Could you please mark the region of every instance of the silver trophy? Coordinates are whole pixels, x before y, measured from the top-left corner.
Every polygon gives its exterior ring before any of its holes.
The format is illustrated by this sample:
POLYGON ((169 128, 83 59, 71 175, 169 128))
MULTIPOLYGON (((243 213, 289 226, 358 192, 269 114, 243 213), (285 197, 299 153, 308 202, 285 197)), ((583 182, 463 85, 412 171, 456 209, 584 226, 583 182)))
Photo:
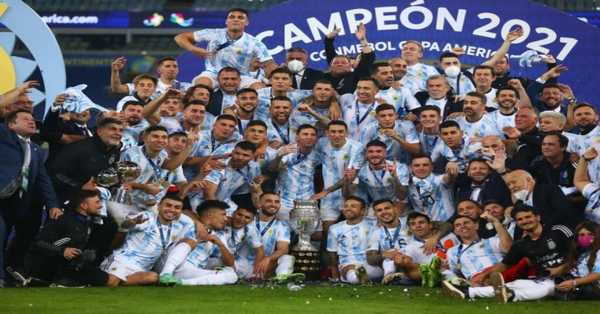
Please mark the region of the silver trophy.
POLYGON ((293 247, 292 251, 318 252, 319 250, 312 245, 310 241, 311 234, 315 232, 319 225, 320 213, 317 205, 317 201, 313 200, 294 200, 294 206, 290 213, 290 219, 289 221, 291 226, 299 236, 299 242, 293 247))
MULTIPOLYGON (((129 205, 133 204, 132 198, 129 192, 122 187, 123 184, 132 182, 139 177, 141 173, 141 169, 136 163, 129 161, 120 161, 115 164, 113 170, 117 173, 118 181, 121 186, 111 195, 110 201, 123 204, 129 205)), ((105 180, 109 181, 115 179, 108 175, 105 175, 105 180)))

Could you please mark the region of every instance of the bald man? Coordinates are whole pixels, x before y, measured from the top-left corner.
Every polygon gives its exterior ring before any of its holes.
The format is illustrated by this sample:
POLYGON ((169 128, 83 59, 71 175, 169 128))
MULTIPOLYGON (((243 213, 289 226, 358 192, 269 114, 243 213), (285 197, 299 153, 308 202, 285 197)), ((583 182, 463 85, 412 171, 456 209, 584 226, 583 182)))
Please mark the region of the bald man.
POLYGON ((583 219, 583 212, 573 209, 566 197, 557 185, 545 184, 537 184, 531 174, 524 170, 515 170, 504 175, 504 179, 511 193, 513 205, 520 201, 537 209, 541 215, 543 224, 548 225, 563 224, 573 228, 583 219))

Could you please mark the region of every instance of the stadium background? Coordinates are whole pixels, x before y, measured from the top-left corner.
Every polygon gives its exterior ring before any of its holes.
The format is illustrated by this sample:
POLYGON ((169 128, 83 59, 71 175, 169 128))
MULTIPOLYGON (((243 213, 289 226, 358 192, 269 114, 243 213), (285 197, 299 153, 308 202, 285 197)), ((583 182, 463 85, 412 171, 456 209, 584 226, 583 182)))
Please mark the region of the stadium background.
MULTIPOLYGON (((285 0, 104 0, 25 0, 29 5, 43 18, 55 34, 64 56, 67 76, 67 87, 83 83, 88 84, 87 94, 98 103, 111 108, 119 99, 109 93, 110 65, 113 58, 121 55, 127 57, 128 63, 124 73, 123 81, 129 81, 138 73, 153 72, 154 61, 165 56, 177 56, 182 52, 173 41, 173 36, 187 29, 223 27, 227 9, 233 7, 241 7, 253 12, 287 1, 285 0)), ((563 11, 586 20, 591 24, 600 27, 600 0, 540 0, 536 1, 563 11)), ((29 51, 18 40, 12 55, 30 58, 29 51)), ((34 73, 33 78, 39 77, 39 73, 34 73)))

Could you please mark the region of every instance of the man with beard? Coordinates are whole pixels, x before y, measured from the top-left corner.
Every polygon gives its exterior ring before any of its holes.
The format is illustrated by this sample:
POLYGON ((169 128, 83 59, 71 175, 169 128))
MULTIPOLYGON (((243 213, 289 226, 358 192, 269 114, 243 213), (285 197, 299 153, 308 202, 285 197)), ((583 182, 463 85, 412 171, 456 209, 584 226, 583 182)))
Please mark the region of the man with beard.
POLYGON ((191 100, 184 104, 183 114, 179 121, 179 128, 176 130, 183 131, 190 133, 194 133, 200 136, 204 132, 212 130, 215 122, 215 117, 211 114, 206 111, 206 105, 203 101, 197 100, 191 100))
POLYGON ((215 88, 211 94, 210 100, 207 106, 207 111, 214 116, 218 116, 223 114, 224 109, 233 105, 236 103, 236 96, 239 89, 240 89, 241 79, 240 71, 237 68, 225 67, 218 71, 217 79, 219 83, 218 88, 215 88))
MULTIPOLYGON (((488 114, 497 122, 497 127, 502 130, 506 127, 515 127, 515 117, 518 108, 517 104, 520 98, 519 93, 517 90, 510 86, 504 86, 497 90, 496 95, 496 101, 498 105, 498 109, 488 114)), ((519 80, 514 80, 517 82, 519 80)))
POLYGON ((512 195, 513 205, 520 201, 539 210, 537 210, 543 218, 542 223, 546 226, 551 226, 557 224, 563 224, 569 227, 575 227, 582 219, 583 213, 573 209, 565 196, 558 186, 546 184, 538 184, 529 173, 523 170, 514 170, 505 175, 504 179, 512 195))
POLYGON ((379 106, 379 102, 374 99, 379 90, 376 80, 369 77, 367 78, 362 78, 358 81, 355 93, 344 94, 340 97, 340 101, 343 119, 348 123, 349 135, 351 139, 358 140, 362 129, 371 124, 376 124, 375 113, 375 109, 379 106))
POLYGON ((454 215, 454 204, 452 192, 454 180, 458 175, 457 169, 450 169, 445 174, 435 175, 432 173, 433 167, 430 157, 425 155, 415 155, 411 161, 410 165, 411 177, 408 192, 409 202, 413 210, 419 212, 423 213, 435 221, 446 221, 454 215))
POLYGON ((566 151, 568 139, 558 132, 550 132, 542 135, 541 150, 542 154, 535 159, 531 161, 528 170, 531 174, 537 183, 554 185, 559 187, 567 197, 576 192, 576 188, 573 184, 573 177, 576 169, 570 159, 570 155, 566 151))
POLYGON ((295 133, 291 131, 289 120, 292 110, 292 102, 287 96, 277 96, 272 99, 269 109, 270 114, 270 118, 266 120, 266 122, 268 129, 268 136, 269 146, 273 148, 278 148, 295 142, 295 133))
POLYGON ((330 81, 339 95, 353 93, 357 87, 358 80, 363 77, 369 76, 369 72, 372 65, 375 60, 375 54, 366 37, 366 28, 363 23, 359 24, 355 33, 356 38, 359 40, 361 48, 360 61, 354 70, 351 61, 349 57, 345 55, 339 55, 335 52, 334 39, 342 29, 336 29, 328 34, 325 40, 325 50, 327 61, 329 65, 329 73, 324 74, 324 79, 330 81))
POLYGON ((351 284, 364 284, 382 277, 384 271, 379 267, 370 265, 367 261, 367 251, 369 247, 368 235, 373 232, 374 224, 372 220, 365 219, 366 203, 359 197, 351 196, 346 199, 342 210, 345 220, 331 226, 328 233, 327 242, 327 250, 332 277, 351 284))
POLYGON ((418 41, 412 40, 407 40, 402 45, 401 57, 407 64, 407 69, 406 73, 402 78, 401 82, 405 87, 410 89, 413 95, 420 91, 426 90, 426 82, 427 78, 433 75, 439 74, 435 67, 421 63, 421 59, 423 56, 423 46, 418 41))
POLYGON ((251 278, 262 279, 266 279, 275 275, 275 279, 284 280, 295 277, 297 275, 292 275, 294 266, 294 257, 288 254, 291 237, 291 231, 289 225, 284 221, 277 218, 281 204, 279 195, 272 192, 265 192, 260 196, 259 205, 259 215, 249 225, 252 230, 258 234, 261 240, 264 254, 261 259, 261 250, 255 250, 247 246, 243 246, 239 253, 245 264, 253 266, 251 278))
POLYGON ((357 171, 353 169, 344 173, 347 178, 345 186, 345 195, 354 195, 354 190, 358 187, 358 193, 364 196, 364 199, 376 200, 386 198, 390 198, 396 205, 400 201, 404 200, 406 196, 406 189, 409 183, 409 171, 407 165, 394 161, 386 161, 386 144, 378 140, 374 140, 367 143, 365 151, 365 156, 367 163, 357 171), (356 186, 353 182, 356 177, 358 177, 358 183, 356 186))
POLYGON ((145 211, 124 221, 121 227, 129 230, 126 236, 124 244, 102 263, 101 269, 108 273, 107 285, 113 287, 120 285, 147 285, 159 283, 159 275, 153 271, 153 267, 162 257, 166 255, 170 248, 178 243, 184 243, 191 248, 196 245, 195 227, 192 219, 182 214, 183 202, 177 195, 167 194, 159 203, 157 215, 152 211, 145 211))
POLYGON ((238 121, 238 125, 237 130, 242 137, 249 122, 255 119, 255 111, 257 107, 258 103, 258 96, 257 92, 253 89, 245 88, 238 91, 236 95, 235 107, 235 114, 238 121))
POLYGON ((260 176, 260 169, 258 165, 254 160, 254 155, 256 148, 255 144, 245 141, 241 141, 236 144, 229 159, 224 159, 225 167, 221 169, 214 169, 207 174, 202 181, 203 191, 203 200, 221 200, 229 204, 227 212, 229 217, 238 206, 231 200, 236 196, 249 194, 250 188, 250 184, 260 176))
POLYGON ((421 91, 415 94, 415 97, 422 106, 433 106, 438 107, 444 120, 451 114, 453 113, 462 111, 462 101, 458 101, 452 92, 447 80, 442 75, 431 75, 426 82, 427 91, 421 91))
POLYGON ((146 128, 150 126, 150 124, 143 116, 143 112, 144 104, 138 101, 131 100, 125 103, 121 112, 116 113, 112 112, 103 113, 103 115, 107 116, 117 117, 123 121, 124 128, 123 129, 123 135, 121 141, 122 143, 121 150, 124 151, 131 147, 139 146, 140 136, 146 128))
POLYGON ((597 109, 592 104, 584 103, 580 103, 573 109, 573 117, 575 125, 574 129, 570 130, 572 133, 580 135, 580 150, 577 154, 582 155, 588 148, 593 146, 597 148, 595 144, 597 136, 600 136, 600 126, 598 126, 598 118, 597 109))
POLYGON ((256 112, 256 119, 265 121, 269 119, 271 101, 277 97, 286 97, 291 100, 292 109, 296 108, 301 101, 312 94, 312 90, 296 90, 292 88, 292 82, 293 74, 286 68, 276 68, 271 74, 270 79, 271 87, 262 88, 258 90, 259 103, 256 112))
POLYGON ((318 135, 321 137, 325 128, 331 120, 334 120, 330 112, 331 105, 338 107, 337 101, 335 97, 335 91, 330 81, 321 80, 316 82, 312 90, 312 96, 302 101, 292 113, 290 117, 291 128, 291 132, 294 133, 300 125, 305 124, 315 125, 318 129, 318 135))
POLYGON ((389 63, 392 68, 392 71, 394 78, 395 81, 400 81, 405 74, 406 76, 407 69, 407 65, 406 61, 399 57, 396 57, 388 60, 389 63))
POLYGON ((314 185, 314 179, 315 169, 319 161, 318 153, 314 150, 317 140, 317 131, 315 127, 306 124, 300 126, 296 133, 296 143, 284 146, 279 149, 277 156, 270 164, 269 170, 274 172, 278 170, 277 188, 281 197, 281 207, 277 217, 283 220, 289 220, 289 213, 294 205, 294 200, 298 199, 303 200, 309 199, 315 192, 314 185))
POLYGON ((554 293, 555 287, 554 279, 562 274, 564 265, 567 261, 569 246, 573 237, 572 231, 564 225, 541 224, 542 218, 539 212, 532 207, 523 204, 514 206, 511 214, 518 227, 526 233, 524 237, 515 241, 500 263, 493 266, 488 273, 492 287, 471 288, 473 297, 495 297, 503 303, 541 299, 554 293), (520 262, 523 258, 527 258, 530 264, 538 269, 535 279, 521 279, 506 283, 501 272, 520 262))
POLYGON ((383 62, 378 62, 373 65, 371 76, 378 82, 379 92, 375 97, 379 99, 383 99, 385 103, 393 105, 398 113, 398 118, 404 118, 407 114, 420 107, 420 105, 414 97, 409 89, 401 86, 397 86, 396 80, 394 79, 393 70, 389 63, 383 62))
POLYGON ((378 140, 386 144, 387 148, 387 157, 391 160, 396 160, 407 164, 413 154, 417 154, 420 150, 420 145, 418 135, 412 122, 405 120, 398 120, 396 110, 392 105, 383 103, 375 109, 377 124, 371 124, 360 130, 359 142, 363 143, 367 143, 373 140, 378 140))
POLYGON ((465 97, 463 104, 463 108, 464 116, 460 116, 454 119, 460 126, 460 128, 466 137, 467 137, 472 141, 487 135, 492 135, 503 136, 502 131, 498 128, 497 123, 486 111, 486 96, 478 92, 469 92, 465 97))
POLYGON ((466 172, 458 177, 455 184, 456 190, 456 198, 460 200, 465 199, 469 199, 481 204, 490 199, 498 200, 505 206, 511 204, 510 192, 509 189, 499 173, 505 172, 503 158, 500 154, 495 154, 492 162, 482 158, 476 158, 471 160, 468 165, 466 172))
POLYGON ((567 84, 555 83, 557 79, 566 68, 564 65, 560 65, 551 68, 536 80, 531 82, 527 89, 527 91, 533 101, 532 102, 538 111, 545 111, 549 110, 559 112, 565 115, 568 115, 569 108, 574 106, 578 103, 571 89, 567 84), (567 100, 568 104, 564 103, 565 99, 567 100))

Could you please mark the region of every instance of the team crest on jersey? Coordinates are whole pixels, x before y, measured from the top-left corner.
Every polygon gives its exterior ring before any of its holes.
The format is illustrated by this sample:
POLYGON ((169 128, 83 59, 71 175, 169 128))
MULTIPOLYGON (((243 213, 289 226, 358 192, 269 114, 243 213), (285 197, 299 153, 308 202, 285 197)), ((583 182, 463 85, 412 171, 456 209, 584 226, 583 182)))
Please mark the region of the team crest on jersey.
POLYGON ((552 250, 556 248, 556 244, 552 239, 548 239, 550 240, 547 240, 547 245, 550 250, 552 250))

